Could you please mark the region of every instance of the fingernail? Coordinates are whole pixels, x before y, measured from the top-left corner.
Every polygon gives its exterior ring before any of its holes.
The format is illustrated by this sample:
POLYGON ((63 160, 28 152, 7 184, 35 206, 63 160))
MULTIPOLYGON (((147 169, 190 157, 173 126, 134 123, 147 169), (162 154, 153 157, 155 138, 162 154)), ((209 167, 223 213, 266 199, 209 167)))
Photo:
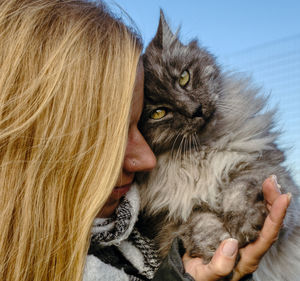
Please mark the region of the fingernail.
POLYGON ((271 178, 274 183, 276 188, 279 193, 281 193, 281 186, 278 184, 277 177, 276 175, 271 175, 271 178))
POLYGON ((227 239, 223 247, 222 252, 225 256, 231 257, 237 252, 238 248, 238 241, 236 239, 230 238, 228 239, 227 239))
POLYGON ((292 196, 292 195, 289 191, 287 194, 289 202, 290 204, 292 196))

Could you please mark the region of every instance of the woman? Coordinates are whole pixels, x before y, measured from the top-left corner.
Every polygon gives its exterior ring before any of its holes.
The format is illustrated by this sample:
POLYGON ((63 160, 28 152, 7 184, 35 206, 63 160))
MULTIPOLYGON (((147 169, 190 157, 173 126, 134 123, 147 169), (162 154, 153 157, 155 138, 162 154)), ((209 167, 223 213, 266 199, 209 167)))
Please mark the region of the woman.
MULTIPOLYGON (((89 245, 91 224, 96 216, 111 216, 119 202, 119 198, 113 195, 130 188, 123 185, 131 182, 134 172, 149 169, 156 163, 153 157, 150 167, 141 167, 142 158, 131 158, 132 154, 141 156, 146 145, 141 135, 138 139, 129 135, 129 141, 126 149, 127 133, 131 131, 130 108, 141 44, 137 36, 109 13, 103 5, 76 0, 0 0, 0 164, 1 185, 0 190, 0 280, 19 281, 56 281, 82 280, 89 245), (130 181, 119 175, 125 154, 123 170, 130 173, 130 181), (129 145, 136 142, 143 144, 140 150, 129 145), (113 187, 122 185, 121 191, 113 187)), ((207 272, 214 274, 209 280, 215 280, 225 266, 210 266, 194 265, 197 260, 184 257, 185 268, 198 280, 206 277, 207 272)), ((272 239, 268 238, 263 244, 266 249, 255 248, 255 254, 264 254, 272 239)), ((283 199, 272 193, 271 204, 274 200, 282 205, 280 216, 284 213, 283 199)), ((133 114, 133 125, 136 131, 137 116, 133 114)), ((247 267, 254 264, 244 259, 247 267)), ((228 260, 233 264, 235 255, 228 260)), ((225 261, 216 257, 216 261, 225 261)), ((279 218, 276 227, 281 223, 279 218)))

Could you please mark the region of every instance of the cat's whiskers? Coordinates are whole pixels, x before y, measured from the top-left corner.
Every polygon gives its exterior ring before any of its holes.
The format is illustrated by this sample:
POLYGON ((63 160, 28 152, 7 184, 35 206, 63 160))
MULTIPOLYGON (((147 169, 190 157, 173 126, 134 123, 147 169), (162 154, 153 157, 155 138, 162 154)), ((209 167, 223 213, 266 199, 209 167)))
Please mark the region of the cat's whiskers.
POLYGON ((182 143, 180 152, 181 160, 183 155, 184 157, 185 151, 186 137, 184 134, 182 138, 182 143))
POLYGON ((198 143, 197 134, 198 133, 195 133, 191 136, 193 136, 193 139, 195 146, 196 151, 199 152, 200 150, 200 144, 198 143))
POLYGON ((187 145, 188 145, 187 141, 187 137, 188 136, 184 135, 184 139, 183 152, 184 158, 187 158, 187 145))
POLYGON ((185 149, 185 135, 183 135, 182 138, 182 147, 180 155, 181 153, 181 157, 183 155, 184 157, 185 149))
POLYGON ((193 162, 196 166, 197 164, 197 162, 194 156, 196 152, 197 155, 197 153, 199 150, 199 149, 196 137, 196 133, 194 133, 190 135, 191 144, 190 153, 190 160, 191 164, 193 162))
POLYGON ((190 134, 188 139, 189 149, 189 161, 191 162, 192 157, 191 156, 192 145, 191 144, 191 136, 190 134))
MULTIPOLYGON (((172 146, 171 150, 171 154, 174 155, 174 151, 176 142, 178 138, 180 135, 178 134, 175 139, 172 146)), ((175 152, 178 153, 178 150, 175 152)))
POLYGON ((191 153, 191 145, 190 138, 191 140, 190 135, 188 135, 187 143, 188 147, 188 150, 187 150, 189 158, 190 158, 190 153, 191 155, 190 151, 191 153))
POLYGON ((179 158, 182 153, 182 145, 184 138, 182 138, 178 147, 177 152, 174 159, 175 161, 179 158))
POLYGON ((185 153, 185 158, 187 159, 190 155, 190 145, 189 143, 190 135, 185 135, 185 151, 184 155, 185 153))
POLYGON ((192 148, 197 151, 197 149, 196 144, 194 138, 194 134, 191 135, 192 148))

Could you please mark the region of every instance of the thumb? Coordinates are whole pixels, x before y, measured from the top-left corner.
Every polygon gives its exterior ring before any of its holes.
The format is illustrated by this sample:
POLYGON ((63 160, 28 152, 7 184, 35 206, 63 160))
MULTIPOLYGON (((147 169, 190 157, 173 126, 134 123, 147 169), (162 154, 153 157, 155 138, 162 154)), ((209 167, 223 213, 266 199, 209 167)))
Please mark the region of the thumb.
POLYGON ((223 241, 222 242, 218 248, 211 261, 207 266, 206 269, 207 280, 212 281, 214 280, 218 280, 218 278, 223 277, 229 275, 232 271, 235 265, 236 258, 238 251, 238 241, 235 239, 230 238, 223 241))
POLYGON ((216 251, 212 259, 209 264, 203 264, 201 258, 193 258, 185 254, 183 257, 183 261, 186 272, 190 274, 196 281, 213 281, 218 280, 222 277, 229 275, 232 271, 235 265, 235 262, 238 250, 238 240, 230 238, 223 241, 222 242, 216 251))

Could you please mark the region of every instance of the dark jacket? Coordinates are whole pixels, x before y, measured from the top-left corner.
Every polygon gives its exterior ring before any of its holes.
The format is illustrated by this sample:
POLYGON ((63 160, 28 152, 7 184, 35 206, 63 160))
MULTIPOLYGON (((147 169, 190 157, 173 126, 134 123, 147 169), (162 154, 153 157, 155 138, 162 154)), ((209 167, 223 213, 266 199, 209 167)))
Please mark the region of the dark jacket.
MULTIPOLYGON (((177 238, 173 242, 172 247, 168 255, 162 262, 160 266, 154 276, 152 280, 157 281, 192 281, 194 280, 189 274, 184 271, 183 263, 181 258, 184 252, 181 242, 177 238)), ((139 274, 137 270, 122 254, 116 246, 98 247, 92 244, 89 250, 89 255, 93 255, 99 259, 103 262, 121 270, 122 270, 129 276, 129 280, 142 280, 146 281, 151 280, 139 274)))

